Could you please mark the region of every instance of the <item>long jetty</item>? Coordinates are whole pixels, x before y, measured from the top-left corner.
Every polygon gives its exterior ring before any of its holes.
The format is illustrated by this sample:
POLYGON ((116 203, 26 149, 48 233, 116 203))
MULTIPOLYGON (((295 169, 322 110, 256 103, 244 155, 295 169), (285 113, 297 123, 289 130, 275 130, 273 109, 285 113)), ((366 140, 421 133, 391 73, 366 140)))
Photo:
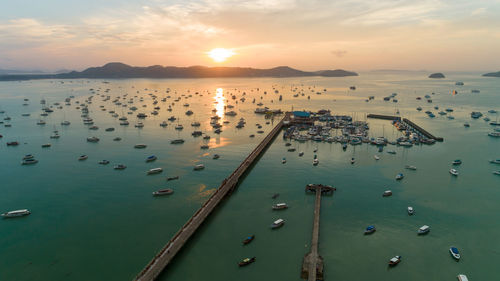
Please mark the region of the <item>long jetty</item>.
POLYGON ((385 115, 373 114, 369 114, 368 113, 367 118, 381 119, 386 120, 393 120, 401 121, 405 123, 409 126, 413 128, 423 135, 430 139, 433 139, 437 141, 442 142, 444 139, 441 137, 437 137, 433 135, 407 118, 402 118, 398 116, 385 115))
POLYGON ((163 271, 173 259, 176 255, 200 226, 225 197, 230 194, 234 190, 238 183, 240 178, 247 170, 265 150, 282 129, 286 121, 290 119, 291 113, 287 112, 283 118, 263 140, 259 144, 241 163, 230 176, 223 180, 219 187, 210 197, 192 216, 168 242, 137 276, 134 280, 139 281, 148 281, 155 280, 163 271))
POLYGON ((334 187, 327 186, 319 184, 310 184, 306 186, 306 192, 315 192, 316 197, 315 200, 315 204, 313 226, 311 245, 311 249, 309 253, 304 256, 303 264, 302 265, 301 278, 306 279, 309 281, 323 280, 323 274, 324 270, 323 259, 319 254, 318 250, 319 238, 319 225, 320 219, 321 197, 322 194, 332 194, 335 189, 334 187))

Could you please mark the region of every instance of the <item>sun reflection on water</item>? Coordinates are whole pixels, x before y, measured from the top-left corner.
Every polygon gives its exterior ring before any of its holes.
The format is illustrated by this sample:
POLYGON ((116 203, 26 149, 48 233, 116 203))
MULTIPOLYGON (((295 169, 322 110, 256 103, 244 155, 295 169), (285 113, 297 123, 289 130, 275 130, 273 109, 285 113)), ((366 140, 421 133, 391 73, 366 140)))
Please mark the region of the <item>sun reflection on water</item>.
POLYGON ((225 98, 223 94, 223 89, 221 88, 217 88, 216 91, 215 98, 214 96, 215 102, 216 115, 221 118, 220 122, 224 116, 225 98))

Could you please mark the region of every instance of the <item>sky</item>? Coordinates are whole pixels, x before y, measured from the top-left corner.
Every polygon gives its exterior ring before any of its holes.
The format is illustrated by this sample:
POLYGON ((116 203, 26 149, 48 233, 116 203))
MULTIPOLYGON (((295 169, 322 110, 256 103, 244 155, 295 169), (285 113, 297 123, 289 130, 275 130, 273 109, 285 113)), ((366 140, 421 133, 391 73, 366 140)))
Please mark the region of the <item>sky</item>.
POLYGON ((500 0, 300 0, 199 0, 195 1, 133 0, 2 0, 0 11, 0 69, 36 69, 47 70, 70 69, 80 70, 110 62, 121 62, 136 66, 162 65, 177 66, 203 65, 210 66, 239 66, 265 68, 286 65, 303 70, 342 69, 357 71, 380 69, 392 69, 446 71, 500 71, 500 0), (216 62, 206 54, 213 48, 227 48, 235 54, 224 62, 216 62))

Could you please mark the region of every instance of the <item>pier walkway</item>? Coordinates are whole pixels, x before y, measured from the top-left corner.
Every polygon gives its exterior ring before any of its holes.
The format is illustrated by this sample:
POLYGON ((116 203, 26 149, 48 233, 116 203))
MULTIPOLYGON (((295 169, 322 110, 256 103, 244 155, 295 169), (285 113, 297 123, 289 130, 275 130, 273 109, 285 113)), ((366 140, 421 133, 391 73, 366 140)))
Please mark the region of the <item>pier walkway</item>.
POLYGON ((173 259, 183 246, 196 231, 205 220, 219 204, 223 198, 232 192, 237 185, 240 178, 254 162, 264 151, 281 130, 284 125, 285 121, 289 121, 291 113, 287 112, 284 117, 273 129, 259 144, 242 162, 229 177, 224 180, 219 187, 201 207, 193 215, 169 241, 135 278, 136 281, 148 281, 155 280, 173 259))
POLYGON ((313 226, 311 245, 311 251, 307 254, 304 257, 301 274, 301 278, 306 279, 309 281, 323 280, 323 272, 324 268, 323 263, 323 258, 319 254, 318 250, 319 238, 319 225, 320 219, 321 197, 322 194, 333 194, 335 188, 318 184, 310 184, 306 186, 306 192, 315 192, 316 197, 315 200, 315 204, 313 226))

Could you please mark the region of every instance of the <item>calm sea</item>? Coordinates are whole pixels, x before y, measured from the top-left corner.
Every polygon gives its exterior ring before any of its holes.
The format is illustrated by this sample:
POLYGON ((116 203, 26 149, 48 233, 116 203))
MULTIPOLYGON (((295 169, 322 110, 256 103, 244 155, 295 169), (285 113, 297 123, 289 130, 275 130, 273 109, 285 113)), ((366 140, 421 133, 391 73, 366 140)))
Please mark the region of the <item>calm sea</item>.
POLYGON ((366 113, 394 114, 398 112, 445 140, 432 146, 389 147, 381 153, 372 145, 349 146, 345 152, 338 143, 292 142, 297 152, 287 152, 286 141, 278 137, 241 183, 236 192, 215 211, 162 276, 160 280, 300 280, 301 259, 309 250, 312 226, 314 196, 303 193, 306 183, 322 183, 338 187, 334 196, 322 198, 319 253, 324 257, 326 280, 454 280, 459 273, 466 274, 470 280, 496 280, 500 255, 500 177, 491 173, 500 167, 487 161, 500 158, 500 140, 486 136, 494 128, 482 119, 470 119, 470 111, 480 111, 495 122, 499 115, 486 113, 491 109, 500 110, 500 79, 482 77, 477 73, 451 73, 441 80, 428 79, 426 73, 361 73, 360 77, 338 78, 192 79, 174 80, 135 79, 113 80, 47 80, 0 83, 0 119, 11 117, 12 128, 0 124, 0 212, 27 208, 33 213, 28 217, 0 220, 0 280, 132 280, 139 272, 265 135, 258 133, 257 122, 267 134, 276 121, 253 113, 259 102, 270 108, 315 110, 330 109, 335 114, 348 114, 370 123, 370 137, 384 136, 394 141, 401 134, 387 121, 366 119, 366 113), (84 102, 91 94, 91 87, 96 91, 88 112, 100 130, 93 131, 83 124, 77 101, 84 102), (220 136, 213 133, 209 117, 215 114, 227 121, 220 136), (190 135, 195 130, 202 130, 211 136, 208 150, 199 149, 207 141, 190 135), (174 188, 174 195, 153 199, 151 192, 164 188, 174 188), (158 103, 159 115, 150 115, 154 106, 150 94, 171 99, 158 103), (454 159, 462 159, 458 177, 452 177, 448 172, 454 159), (36 165, 21 166, 21 158, 31 153, 40 161, 36 165), (54 112, 42 118, 40 99, 54 106, 54 112), (110 114, 111 110, 129 118, 130 126, 124 127, 110 114), (121 102, 139 109, 129 116, 129 109, 112 103, 115 98, 127 95, 121 102), (254 255, 258 260, 248 267, 238 268, 237 261, 254 255), (135 128, 137 112, 148 113, 144 128, 135 128), (279 217, 287 220, 283 228, 271 232, 269 225, 279 217), (389 270, 386 262, 395 255, 402 255, 402 263, 389 270), (457 246, 463 257, 458 263, 448 253, 450 246, 457 246), (270 210, 273 203, 286 202, 290 209, 278 212, 270 210), (432 228, 427 236, 417 236, 417 229, 424 224, 432 228), (224 104, 234 105, 237 116, 225 116, 224 104), (369 237, 362 234, 367 225, 375 225, 378 231, 369 237), (159 123, 173 115, 179 119, 163 129, 159 123), (243 248, 241 241, 250 234, 255 234, 255 241, 243 248), (452 107, 453 121, 436 113, 452 107), (146 176, 147 169, 163 167, 163 174, 146 176), (247 121, 244 128, 236 130, 235 125, 242 116, 247 121), (170 139, 185 138, 185 144, 171 146, 170 139), (316 147, 320 165, 312 166, 313 152, 316 147), (395 92, 398 103, 381 99, 395 92), (99 143, 85 142, 90 135, 100 137, 99 143), (380 195, 389 188, 395 195, 386 199, 380 195), (144 162, 148 155, 156 155, 159 160, 149 163, 144 162), (121 171, 112 169, 119 162, 128 168, 121 171), (406 211, 408 206, 414 206, 415 215, 410 217, 406 211), (59 130, 60 139, 49 139, 54 130, 59 130), (431 95, 433 103, 414 98, 431 95), (148 144, 146 149, 133 149, 136 143, 148 144), (206 168, 200 172, 192 169, 201 162, 206 168), (20 141, 18 147, 6 146, 8 141, 20 141), (406 177, 396 182, 395 175, 402 171, 406 177), (405 165, 416 165, 417 171, 404 170, 405 165), (426 109, 435 113, 437 118, 427 118, 426 109), (166 177, 179 176, 179 180, 166 182, 166 177), (112 162, 108 165, 97 164, 103 158, 112 162), (198 129, 190 126, 195 120, 202 124, 198 129), (81 154, 89 155, 86 161, 77 161, 81 154), (35 125, 40 118, 47 122, 45 126, 35 125), (178 97, 171 113, 166 109, 178 97), (64 98, 75 96, 67 107, 64 98), (71 125, 60 127, 63 120, 71 121, 71 125), (185 126, 181 132, 173 128, 178 124, 185 126), (40 148, 43 143, 52 143, 51 148, 40 148), (365 102, 367 96, 376 96, 373 101, 365 102), (395 155, 386 153, 387 149, 397 150, 395 155), (275 201, 270 197, 275 193, 281 194, 275 201), (455 81, 463 81, 465 86, 456 86, 455 81), (382 157, 378 162, 373 157, 376 153, 382 157), (184 113, 188 110, 195 112, 190 117, 184 113), (221 159, 211 159, 216 152, 221 159), (64 108, 56 109, 56 101, 64 108), (357 159, 351 166, 350 157, 357 159), (280 164, 284 156, 288 163, 280 164), (112 126, 116 131, 105 132, 112 126))

